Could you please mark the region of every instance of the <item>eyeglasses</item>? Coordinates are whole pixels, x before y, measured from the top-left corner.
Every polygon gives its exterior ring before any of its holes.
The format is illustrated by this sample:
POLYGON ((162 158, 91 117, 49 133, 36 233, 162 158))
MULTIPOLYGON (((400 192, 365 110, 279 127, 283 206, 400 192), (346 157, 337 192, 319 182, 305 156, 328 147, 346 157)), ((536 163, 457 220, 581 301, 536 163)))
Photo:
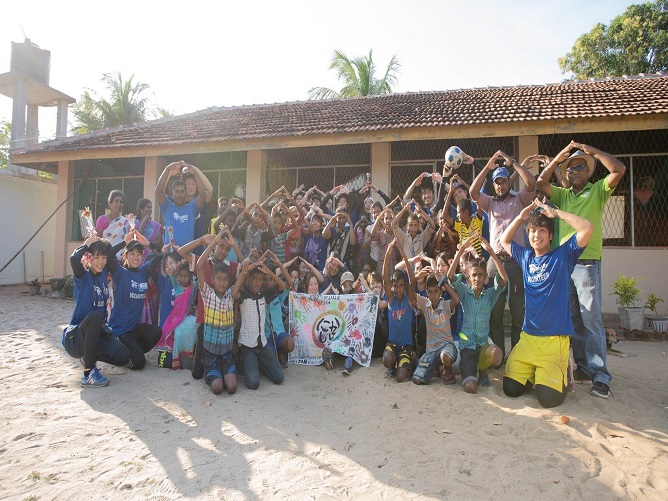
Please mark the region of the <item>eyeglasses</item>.
POLYGON ((588 167, 587 166, 586 164, 577 164, 579 165, 572 166, 568 166, 566 169, 566 173, 577 172, 581 172, 588 167))

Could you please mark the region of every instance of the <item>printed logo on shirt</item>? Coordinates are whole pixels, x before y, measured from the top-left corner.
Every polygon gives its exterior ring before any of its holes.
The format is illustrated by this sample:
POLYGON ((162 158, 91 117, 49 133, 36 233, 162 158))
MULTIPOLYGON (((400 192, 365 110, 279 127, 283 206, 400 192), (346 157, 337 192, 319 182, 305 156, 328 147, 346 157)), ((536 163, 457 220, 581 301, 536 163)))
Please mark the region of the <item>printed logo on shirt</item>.
POLYGON ((180 215, 176 212, 174 212, 173 215, 173 219, 175 223, 177 222, 182 224, 186 224, 189 220, 189 216, 188 214, 180 215))
POLYGON ((132 288, 137 289, 141 291, 146 291, 148 287, 147 282, 143 282, 139 283, 131 279, 130 283, 132 288))
POLYGON ((406 308, 401 308, 403 309, 396 309, 392 311, 392 316, 395 321, 400 322, 403 317, 406 313, 406 308))
POLYGON ((96 285, 94 285, 94 293, 96 298, 96 302, 95 303, 94 308, 104 308, 105 306, 105 299, 104 301, 105 296, 108 296, 108 289, 104 295, 100 287, 96 285))
POLYGON ((549 278, 550 274, 546 272, 548 264, 546 263, 539 265, 529 264, 529 275, 526 280, 530 283, 536 283, 543 282, 549 278))

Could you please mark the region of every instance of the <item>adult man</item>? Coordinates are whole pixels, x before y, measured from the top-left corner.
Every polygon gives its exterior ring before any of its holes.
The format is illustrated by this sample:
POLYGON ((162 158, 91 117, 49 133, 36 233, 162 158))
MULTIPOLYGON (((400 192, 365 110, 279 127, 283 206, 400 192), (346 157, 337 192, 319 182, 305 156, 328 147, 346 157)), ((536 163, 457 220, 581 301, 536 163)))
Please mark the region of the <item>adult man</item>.
MULTIPOLYGON (((511 350, 519 340, 524 318, 524 295, 523 274, 518 262, 505 251, 500 240, 502 234, 510 224, 533 199, 535 187, 535 178, 524 166, 533 161, 547 158, 536 155, 529 156, 522 165, 499 149, 491 158, 472 183, 470 190, 471 197, 488 216, 490 228, 490 244, 495 254, 500 260, 509 279, 508 293, 500 296, 495 305, 490 318, 490 336, 495 345, 500 346, 505 360, 505 345, 503 319, 507 296, 512 319, 511 332, 511 350), (511 189, 509 168, 514 168, 526 185, 517 193, 511 189), (495 195, 492 197, 480 191, 487 176, 491 171, 495 195), (504 160, 504 166, 497 166, 496 162, 500 159, 504 160)), ((487 271, 491 280, 498 272, 493 258, 487 261, 487 271)), ((521 245, 525 245, 522 232, 517 232, 512 239, 521 245)))
MULTIPOLYGON (((585 251, 581 256, 571 276, 570 302, 575 334, 571 341, 576 364, 575 379, 591 379, 593 383, 590 395, 608 399, 611 377, 606 364, 606 342, 601 312, 602 300, 601 289, 602 215, 606 202, 624 175, 626 168, 620 161, 611 155, 593 147, 571 141, 552 161, 537 179, 537 186, 559 209, 581 216, 594 224, 594 231, 585 251), (607 176, 593 184, 588 182, 593 173, 596 159, 610 172, 607 176), (569 188, 561 188, 549 183, 550 178, 558 165, 563 179, 568 180, 569 188), (572 149, 578 150, 569 156, 572 149)), ((559 219, 556 242, 561 245, 575 233, 573 227, 559 219)))
POLYGON ((172 244, 183 245, 193 240, 195 229, 195 219, 205 203, 205 197, 196 196, 192 201, 187 202, 186 185, 183 180, 175 180, 172 186, 172 199, 167 198, 164 191, 169 179, 182 173, 192 172, 195 176, 198 192, 206 193, 206 186, 203 180, 204 176, 198 168, 182 161, 170 163, 164 170, 159 179, 155 192, 163 217, 165 226, 164 245, 172 244))

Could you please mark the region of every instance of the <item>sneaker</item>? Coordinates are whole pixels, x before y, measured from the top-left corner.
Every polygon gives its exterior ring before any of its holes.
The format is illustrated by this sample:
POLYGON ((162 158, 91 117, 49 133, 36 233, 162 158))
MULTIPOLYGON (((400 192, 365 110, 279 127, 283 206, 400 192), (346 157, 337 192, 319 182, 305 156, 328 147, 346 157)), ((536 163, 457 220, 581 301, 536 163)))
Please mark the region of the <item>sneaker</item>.
POLYGON ((592 389, 590 391, 590 395, 602 398, 607 399, 611 393, 608 385, 604 383, 598 381, 593 383, 592 389))
POLYGON ((106 387, 109 383, 109 379, 102 375, 97 367, 95 367, 89 373, 88 377, 82 374, 80 385, 83 387, 106 387))
POLYGON ((348 356, 345 361, 343 366, 342 373, 344 375, 349 375, 352 373, 353 361, 352 357, 348 356))
POLYGON ((394 379, 396 376, 396 369, 394 368, 387 368, 385 373, 385 377, 388 379, 394 379))
POLYGON ((577 367, 573 372, 573 379, 576 381, 580 381, 591 380, 591 377, 586 374, 580 367, 577 367))

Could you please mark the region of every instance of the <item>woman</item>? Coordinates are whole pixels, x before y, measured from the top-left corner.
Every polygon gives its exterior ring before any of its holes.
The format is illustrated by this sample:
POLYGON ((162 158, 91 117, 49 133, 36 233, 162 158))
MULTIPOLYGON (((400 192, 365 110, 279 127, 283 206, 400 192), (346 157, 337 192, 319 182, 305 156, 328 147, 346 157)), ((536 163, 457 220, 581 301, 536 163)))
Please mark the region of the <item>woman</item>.
POLYGON ((159 265, 161 259, 153 259, 150 263, 142 265, 144 248, 149 246, 148 240, 136 230, 132 230, 125 236, 125 251, 123 255, 125 267, 109 262, 108 266, 113 278, 114 286, 114 303, 109 320, 108 325, 114 335, 130 350, 130 360, 127 365, 130 369, 139 370, 143 368, 146 362, 144 354, 151 350, 157 343, 161 336, 161 330, 159 326, 140 322, 147 291, 149 274, 159 265))
MULTIPOLYGON (((103 215, 98 218, 95 226, 98 236, 107 240, 113 247, 122 242, 129 229, 129 220, 122 215, 123 206, 125 201, 125 196, 123 192, 119 190, 112 190, 109 195, 108 200, 109 211, 108 214, 103 215)), ((120 260, 122 253, 120 250, 116 260, 120 260)))
MULTIPOLYGON (((74 358, 82 358, 84 369, 80 384, 84 387, 103 387, 109 385, 109 379, 102 375, 96 366, 97 359, 121 367, 130 361, 130 351, 117 338, 111 335, 105 324, 109 294, 107 261, 109 254, 114 255, 108 243, 94 234, 74 251, 70 259, 74 280, 74 296, 77 302, 69 324, 63 331, 62 344, 68 354, 74 358), (86 268, 81 262, 86 255, 86 268)), ((116 264, 112 256, 112 260, 116 264)))
MULTIPOLYGON (((161 249, 164 237, 162 225, 152 219, 152 203, 149 199, 143 198, 137 202, 136 210, 137 216, 140 221, 138 231, 149 241, 150 249, 148 247, 144 249, 142 264, 144 264, 151 252, 151 248, 154 252, 161 249)), ((150 280, 148 284, 148 289, 141 319, 141 322, 145 323, 158 324, 159 296, 157 282, 150 280)))

